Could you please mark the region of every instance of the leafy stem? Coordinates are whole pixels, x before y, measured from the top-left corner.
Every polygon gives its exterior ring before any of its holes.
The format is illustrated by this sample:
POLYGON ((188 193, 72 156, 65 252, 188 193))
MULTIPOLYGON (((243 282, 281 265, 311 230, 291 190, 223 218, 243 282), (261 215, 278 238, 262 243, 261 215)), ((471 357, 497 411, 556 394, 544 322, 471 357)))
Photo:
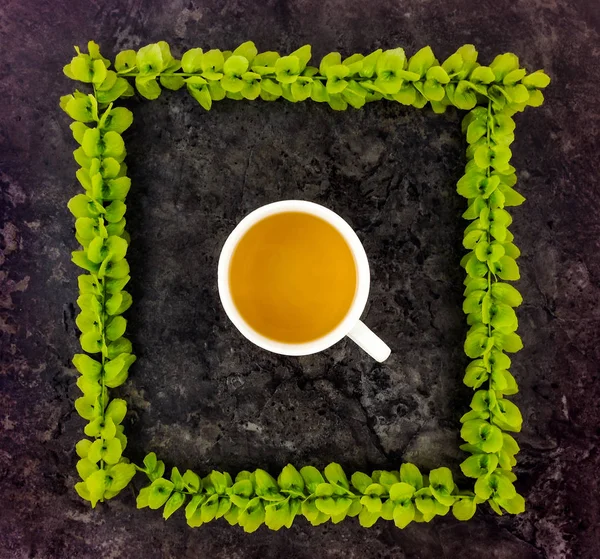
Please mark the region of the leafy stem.
POLYGON ((399 528, 449 513, 464 521, 472 517, 479 503, 487 502, 497 514, 523 512, 525 504, 513 485, 518 444, 510 434, 521 430, 522 415, 508 397, 519 391, 508 355, 522 349, 515 309, 523 302, 520 293, 508 282, 519 280, 518 251, 509 228, 512 219, 506 208, 523 204, 524 198, 513 188, 517 181, 509 147, 514 139, 514 115, 529 106, 540 106, 549 78, 542 70, 527 74, 513 53, 500 54, 488 65, 480 65, 474 45, 464 45, 441 63, 428 46, 408 57, 402 47, 343 57, 337 52, 328 53, 316 66, 309 66, 311 47, 307 44, 285 56, 273 51, 259 53, 251 40, 230 51, 189 49, 178 60, 164 41, 119 53, 113 62, 102 56, 97 44, 90 40, 87 54, 79 51, 63 71, 69 78, 91 85, 92 95, 77 91, 60 99, 61 108, 75 121, 70 126, 78 146, 74 154, 83 191, 68 201, 81 249, 72 253, 72 260, 80 268, 77 324, 83 353, 73 356, 82 395, 74 402, 78 412, 86 421, 85 436, 76 446, 80 482, 75 485, 76 492, 93 506, 118 494, 138 472, 144 472, 151 482, 138 493, 137 507, 163 508, 166 519, 185 504, 187 524, 194 527, 221 517, 251 533, 263 524, 274 530, 290 526, 296 516, 303 515, 314 525, 356 516, 365 528, 381 519, 392 520, 399 528), (333 109, 361 108, 367 102, 384 100, 443 113, 449 106, 468 111, 461 124, 468 143, 466 170, 456 189, 469 203, 463 217, 470 221, 462 243, 468 251, 460 263, 466 270, 464 311, 470 328, 463 347, 470 360, 463 381, 475 391, 469 410, 461 419, 462 449, 469 454, 460 467, 465 476, 474 480, 471 488, 458 489, 448 468, 437 468, 424 475, 410 462, 393 471, 355 472, 349 480, 339 464, 331 463, 322 472, 308 465, 298 470, 288 464, 276 479, 263 470, 238 473, 234 480, 228 472, 213 471, 203 478, 189 470, 182 475, 175 466, 166 480, 164 463, 151 453, 144 458, 144 467, 132 464, 123 455, 127 442, 122 423, 128 407, 123 399, 108 397, 108 390, 123 384, 135 359, 130 342, 125 336, 127 321, 123 316, 133 301, 125 289, 130 277, 126 255, 130 238, 125 230, 126 199, 131 183, 127 175, 123 134, 133 122, 133 113, 115 102, 138 93, 146 99, 157 99, 164 89, 177 90, 184 87, 206 111, 223 98, 297 102, 307 100, 328 104, 333 109))

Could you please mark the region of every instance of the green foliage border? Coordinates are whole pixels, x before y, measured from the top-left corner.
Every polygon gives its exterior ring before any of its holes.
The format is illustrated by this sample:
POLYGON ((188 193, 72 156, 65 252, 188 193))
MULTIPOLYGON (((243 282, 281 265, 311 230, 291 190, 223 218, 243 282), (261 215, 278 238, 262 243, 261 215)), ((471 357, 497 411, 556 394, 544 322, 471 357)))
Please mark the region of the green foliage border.
POLYGON ((137 507, 162 508, 165 520, 184 505, 187 522, 193 528, 220 517, 250 533, 263 524, 273 530, 291 526, 296 515, 302 515, 313 525, 357 515, 361 526, 370 527, 379 519, 393 520, 398 528, 452 512, 458 520, 470 520, 480 503, 488 502, 495 512, 521 513, 526 505, 513 484, 518 444, 509 433, 521 430, 522 415, 507 397, 518 392, 507 354, 522 348, 515 309, 523 298, 509 282, 519 279, 518 252, 508 227, 512 220, 505 208, 520 205, 525 199, 513 188, 517 180, 509 146, 514 140, 514 113, 543 102, 541 90, 551 81, 542 70, 527 74, 513 53, 498 55, 489 66, 479 65, 475 48, 467 44, 440 64, 428 46, 408 58, 402 48, 345 58, 334 52, 324 57, 318 67, 310 66, 311 47, 306 45, 284 57, 275 52, 258 53, 253 42, 245 42, 232 52, 194 48, 175 59, 165 41, 118 53, 113 66, 92 40, 86 54, 79 51, 63 71, 70 78, 91 85, 92 93, 75 92, 60 99, 61 108, 75 120, 70 127, 79 146, 73 154, 80 167, 76 174, 84 190, 67 203, 76 220, 76 237, 81 246, 71 259, 86 272, 78 277, 80 314, 76 317, 83 352, 72 359, 80 375, 76 383, 84 394, 75 401, 76 410, 86 420, 85 437, 76 446, 80 482, 74 486, 78 494, 92 504, 112 498, 127 486, 137 471, 145 473, 149 482, 137 495, 137 507), (321 472, 312 466, 286 466, 276 479, 261 469, 239 472, 234 478, 227 472, 213 471, 204 477, 173 467, 167 480, 164 463, 151 452, 139 466, 123 456, 127 442, 122 423, 128 407, 123 399, 109 399, 108 390, 124 383, 134 358, 130 341, 124 337, 127 321, 122 315, 133 301, 124 289, 130 277, 126 255, 129 237, 125 229, 125 198, 130 188, 122 133, 132 124, 133 114, 114 102, 138 93, 149 100, 161 95, 161 87, 174 90, 185 87, 205 110, 222 98, 327 102, 334 110, 362 107, 365 103, 382 99, 442 113, 450 106, 468 111, 461 124, 468 144, 465 174, 457 183, 457 192, 468 200, 463 246, 469 251, 460 262, 466 273, 463 309, 470 327, 463 348, 470 359, 463 382, 475 391, 469 410, 461 419, 462 448, 470 455, 460 465, 463 475, 474 480, 473 487, 458 488, 449 469, 443 466, 423 475, 414 464, 404 463, 395 471, 354 472, 349 480, 339 464, 331 463, 321 472))

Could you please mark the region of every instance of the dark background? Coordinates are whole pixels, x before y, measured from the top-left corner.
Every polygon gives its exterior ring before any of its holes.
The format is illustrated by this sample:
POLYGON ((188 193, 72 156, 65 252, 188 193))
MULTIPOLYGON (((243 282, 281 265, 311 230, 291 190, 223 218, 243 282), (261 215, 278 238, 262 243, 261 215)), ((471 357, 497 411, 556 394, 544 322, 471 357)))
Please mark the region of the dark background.
MULTIPOLYGON (((599 556, 599 383, 600 279, 599 113, 600 11, 595 0, 365 2, 336 0, 39 2, 3 0, 0 10, 0 268, 0 558, 175 557, 254 558, 437 558, 461 555, 503 558, 590 558, 599 556), (92 510, 75 495, 75 446, 85 423, 74 411, 76 374, 69 361, 79 347, 74 323, 77 269, 69 261, 76 244, 66 201, 78 191, 69 118, 58 109, 58 98, 77 87, 60 70, 90 38, 100 43, 105 56, 165 38, 177 56, 192 46, 229 49, 250 38, 263 50, 289 51, 310 42, 315 61, 331 50, 350 53, 403 46, 409 54, 429 43, 441 61, 464 43, 474 42, 485 65, 499 52, 514 51, 528 70, 543 68, 553 77, 543 107, 518 115, 514 162, 527 203, 513 211, 513 230, 522 253, 520 289, 526 299, 518 314, 525 349, 515 356, 513 370, 522 391, 513 398, 524 414, 517 488, 527 499, 527 512, 517 517, 497 517, 485 505, 469 523, 459 523, 450 516, 402 530, 383 520, 367 531, 354 519, 313 528, 302 518, 277 534, 263 527, 250 536, 220 520, 199 529, 188 529, 181 511, 166 524, 157 511, 136 510, 133 488, 92 510)), ((136 121, 125 136, 133 185, 127 214, 134 302, 129 329, 139 359, 120 394, 129 401, 127 456, 137 460, 152 449, 171 466, 192 467, 204 475, 214 467, 235 471, 263 466, 276 474, 286 463, 323 465, 336 459, 350 471, 396 466, 408 459, 427 469, 446 464, 459 471, 458 420, 471 398, 461 381, 464 368, 461 249, 463 200, 454 191, 464 163, 464 142, 459 130, 460 115, 452 109, 443 116, 383 102, 340 114, 313 103, 218 102, 208 114, 184 92, 165 92, 158 101, 131 100, 136 121), (337 211, 351 223, 363 241, 372 266, 372 290, 364 320, 392 346, 393 357, 379 366, 346 340, 320 355, 295 359, 268 354, 245 341, 224 316, 216 291, 216 261, 221 244, 240 217, 261 204, 292 196, 317 201, 337 211)))

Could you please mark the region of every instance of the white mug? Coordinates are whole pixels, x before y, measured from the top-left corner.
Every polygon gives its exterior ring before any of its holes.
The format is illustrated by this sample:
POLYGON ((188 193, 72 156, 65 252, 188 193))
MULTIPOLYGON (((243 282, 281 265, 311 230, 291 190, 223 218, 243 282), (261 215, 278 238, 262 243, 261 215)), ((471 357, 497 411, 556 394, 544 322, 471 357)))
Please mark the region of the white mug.
POLYGON ((359 239, 347 222, 334 212, 318 204, 306 201, 286 200, 265 205, 253 211, 238 224, 228 237, 221 251, 218 266, 218 286, 221 302, 231 321, 246 338, 258 346, 272 352, 285 355, 297 356, 313 354, 328 348, 347 336, 378 361, 382 362, 388 358, 391 352, 390 348, 361 321, 360 317, 366 305, 370 287, 370 269, 365 251, 359 239), (343 236, 353 255, 357 273, 357 286, 353 301, 345 317, 334 329, 318 339, 303 343, 284 343, 265 337, 253 329, 243 318, 234 304, 229 285, 229 271, 232 257, 239 242, 253 225, 272 215, 286 212, 297 212, 310 214, 324 220, 332 226, 343 236))

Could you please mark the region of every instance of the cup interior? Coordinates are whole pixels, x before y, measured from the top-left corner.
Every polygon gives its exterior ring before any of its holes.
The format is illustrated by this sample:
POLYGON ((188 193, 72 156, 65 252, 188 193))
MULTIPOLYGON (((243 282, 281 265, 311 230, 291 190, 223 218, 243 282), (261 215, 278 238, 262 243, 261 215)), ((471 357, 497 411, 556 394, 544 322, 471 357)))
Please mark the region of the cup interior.
POLYGON ((265 205, 255 210, 242 219, 228 237, 222 249, 218 266, 218 288, 222 304, 229 318, 243 335, 253 343, 266 350, 285 355, 308 355, 324 350, 343 338, 359 320, 367 301, 370 283, 370 275, 367 257, 363 247, 356 234, 347 222, 336 213, 316 203, 297 200, 287 200, 265 205), (263 336, 248 324, 238 310, 232 298, 229 281, 230 263, 238 243, 255 224, 272 215, 287 212, 297 212, 306 213, 322 219, 335 228, 343 237, 351 251, 356 267, 356 288, 354 298, 345 316, 336 327, 323 336, 305 343, 286 343, 263 336))

